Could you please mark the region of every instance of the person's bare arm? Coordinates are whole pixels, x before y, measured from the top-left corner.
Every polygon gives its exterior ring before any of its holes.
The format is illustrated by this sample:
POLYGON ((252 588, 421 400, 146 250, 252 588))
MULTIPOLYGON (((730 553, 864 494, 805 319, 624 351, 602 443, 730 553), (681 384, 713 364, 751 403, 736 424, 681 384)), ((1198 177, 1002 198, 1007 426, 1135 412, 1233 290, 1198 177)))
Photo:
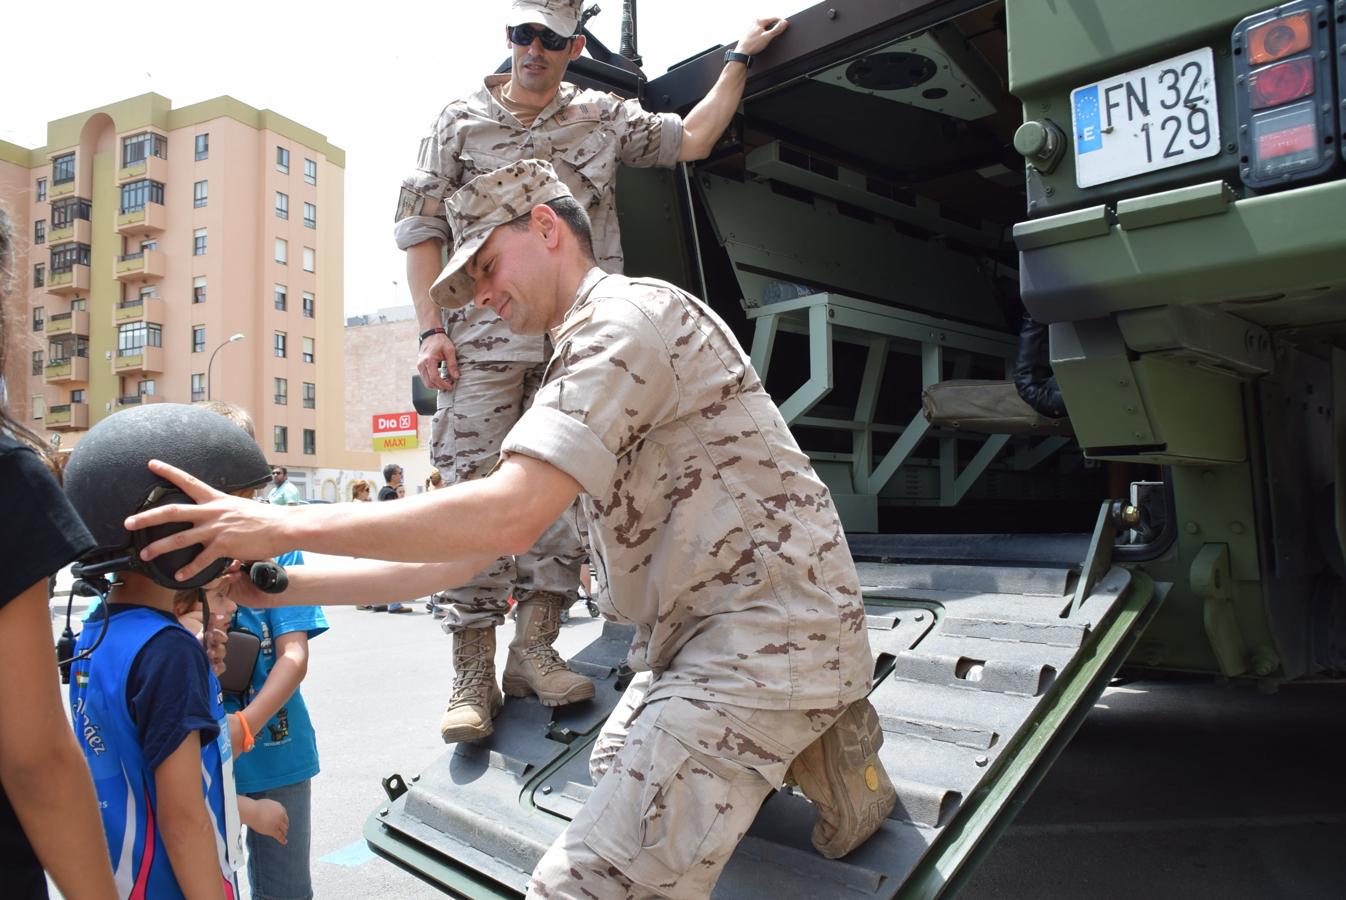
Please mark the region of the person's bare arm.
MULTIPOLYGON (((430 298, 429 289, 442 270, 443 263, 442 254, 443 242, 431 239, 407 248, 407 281, 414 302, 420 333, 442 326, 440 307, 430 298)), ((459 375, 455 346, 447 335, 431 335, 421 342, 418 353, 417 368, 422 380, 427 386, 442 390, 451 390, 459 375), (440 375, 440 362, 445 363, 447 378, 440 375)))
POLYGON ((250 830, 273 838, 283 845, 288 843, 289 814, 279 802, 269 799, 256 799, 239 794, 237 798, 241 820, 250 830))
MULTIPOLYGON (((684 120, 682 141, 678 156, 678 161, 692 161, 706 158, 730 122, 741 99, 747 80, 747 67, 740 63, 730 63, 725 66, 716 82, 708 93, 688 114, 684 120)), ((734 48, 753 57, 761 52, 778 36, 788 28, 788 21, 780 18, 764 18, 756 21, 734 48)))
POLYGON ((309 654, 307 634, 303 631, 285 632, 273 638, 275 661, 261 689, 257 694, 240 712, 247 720, 250 732, 258 734, 266 723, 283 707, 300 685, 307 673, 309 654))
POLYGON ((98 808, 98 803, 89 770, 62 708, 56 668, 53 663, 46 580, 42 580, 0 608, 0 682, 6 686, 0 693, 0 781, 38 858, 63 895, 71 900, 110 900, 117 896, 98 808), (88 852, 72 853, 70 847, 84 848, 88 852))
POLYGON ((224 900, 223 879, 216 847, 216 832, 207 808, 202 788, 201 763, 201 734, 194 730, 155 770, 158 824, 176 881, 188 900, 224 900))
POLYGON ((295 507, 273 507, 222 494, 188 474, 156 459, 149 464, 152 471, 183 489, 195 501, 194 505, 171 504, 129 517, 124 523, 131 531, 169 522, 188 522, 191 527, 150 544, 141 554, 144 560, 198 543, 204 546, 199 555, 175 574, 180 580, 189 578, 218 558, 253 560, 269 558, 292 549, 403 562, 428 561, 476 563, 482 559, 527 552, 544 530, 562 514, 581 490, 578 481, 551 464, 520 454, 510 454, 491 476, 391 503, 356 503, 295 507))

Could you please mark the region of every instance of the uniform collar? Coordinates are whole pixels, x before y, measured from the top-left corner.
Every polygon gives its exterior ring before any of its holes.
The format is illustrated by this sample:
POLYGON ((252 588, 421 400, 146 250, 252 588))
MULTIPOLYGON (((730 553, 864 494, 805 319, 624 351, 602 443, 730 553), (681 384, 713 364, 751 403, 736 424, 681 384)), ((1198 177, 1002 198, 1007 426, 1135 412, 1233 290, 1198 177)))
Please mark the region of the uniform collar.
POLYGON ((585 302, 596 286, 610 274, 595 265, 583 277, 577 289, 575 297, 569 310, 561 323, 549 332, 553 344, 558 344, 567 333, 573 330, 589 318, 592 313, 592 306, 585 302))
MULTIPOLYGON (((511 78, 508 72, 484 77, 481 95, 486 113, 499 123, 519 128, 521 123, 499 103, 491 92, 493 88, 504 85, 511 78)), ((550 118, 570 103, 575 97, 579 89, 573 84, 563 81, 559 86, 553 100, 541 110, 533 123, 534 127, 550 118)))

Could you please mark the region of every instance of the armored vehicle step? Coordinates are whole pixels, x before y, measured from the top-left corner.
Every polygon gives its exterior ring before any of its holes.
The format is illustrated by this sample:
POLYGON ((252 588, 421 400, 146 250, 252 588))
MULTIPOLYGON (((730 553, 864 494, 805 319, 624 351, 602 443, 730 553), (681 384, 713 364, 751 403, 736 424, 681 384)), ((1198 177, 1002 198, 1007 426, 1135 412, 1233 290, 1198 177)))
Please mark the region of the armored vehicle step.
MULTIPOLYGON (((1078 604, 1074 602, 1081 564, 1038 559, 1018 547, 1012 563, 860 563, 870 640, 877 661, 876 684, 870 696, 886 736, 881 756, 899 794, 896 809, 873 838, 843 860, 825 860, 808 843, 816 814, 808 801, 785 787, 769 797, 717 886, 714 898, 853 896, 883 898, 948 896, 1025 799, 1122 661, 1165 590, 1119 566, 1107 569, 1078 604)), ((490 739, 456 746, 415 779, 408 790, 368 820, 365 833, 372 849, 452 893, 475 897, 520 896, 536 862, 591 791, 587 760, 592 741, 631 675, 622 665, 630 632, 609 622, 575 660, 599 686, 593 702, 551 710, 529 700, 509 699, 490 739)), ((890 548, 890 559, 908 555, 890 548)), ((1070 545, 1087 549, 1088 538, 1070 545)))

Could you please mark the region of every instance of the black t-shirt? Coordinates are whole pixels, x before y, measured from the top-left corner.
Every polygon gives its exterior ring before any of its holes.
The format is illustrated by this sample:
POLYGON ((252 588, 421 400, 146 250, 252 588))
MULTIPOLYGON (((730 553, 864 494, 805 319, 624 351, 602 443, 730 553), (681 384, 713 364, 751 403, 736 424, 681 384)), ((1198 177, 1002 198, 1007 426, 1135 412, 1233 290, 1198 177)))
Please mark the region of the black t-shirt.
MULTIPOLYGON (((42 582, 95 546, 93 538, 38 455, 5 434, 0 434, 0 488, 3 492, 5 514, 0 517, 0 541, 6 549, 6 564, 0 567, 0 608, 6 605, 35 584, 42 582)), ((0 879, 6 897, 47 898, 45 877, 7 797, 0 788, 0 879)), ((0 681, 0 691, 7 688, 0 681)))
POLYGON ((395 487, 385 484, 380 490, 378 497, 379 501, 393 500, 398 499, 397 490, 395 487))

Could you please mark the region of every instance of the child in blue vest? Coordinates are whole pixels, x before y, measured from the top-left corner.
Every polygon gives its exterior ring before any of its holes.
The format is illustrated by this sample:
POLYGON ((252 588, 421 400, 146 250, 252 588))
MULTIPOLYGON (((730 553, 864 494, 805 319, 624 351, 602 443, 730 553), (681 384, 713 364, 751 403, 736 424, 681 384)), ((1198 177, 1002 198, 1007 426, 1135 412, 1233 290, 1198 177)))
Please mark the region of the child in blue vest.
MULTIPOLYGON (((156 404, 115 413, 91 428, 72 453, 66 469, 65 491, 98 545, 83 556, 87 580, 108 590, 100 574, 112 573, 112 583, 98 613, 88 621, 77 642, 70 694, 73 725, 93 776, 119 896, 155 900, 188 896, 232 900, 239 896, 236 872, 242 861, 240 805, 234 789, 233 754, 220 685, 198 640, 175 619, 175 593, 213 581, 229 562, 222 559, 199 579, 180 584, 174 579, 175 564, 143 563, 122 523, 128 514, 163 503, 188 501, 147 471, 149 458, 179 459, 193 474, 230 492, 244 492, 270 478, 265 459, 247 433, 212 412, 176 404, 156 404)), ((284 822, 274 808, 243 803, 253 821, 284 822)))

